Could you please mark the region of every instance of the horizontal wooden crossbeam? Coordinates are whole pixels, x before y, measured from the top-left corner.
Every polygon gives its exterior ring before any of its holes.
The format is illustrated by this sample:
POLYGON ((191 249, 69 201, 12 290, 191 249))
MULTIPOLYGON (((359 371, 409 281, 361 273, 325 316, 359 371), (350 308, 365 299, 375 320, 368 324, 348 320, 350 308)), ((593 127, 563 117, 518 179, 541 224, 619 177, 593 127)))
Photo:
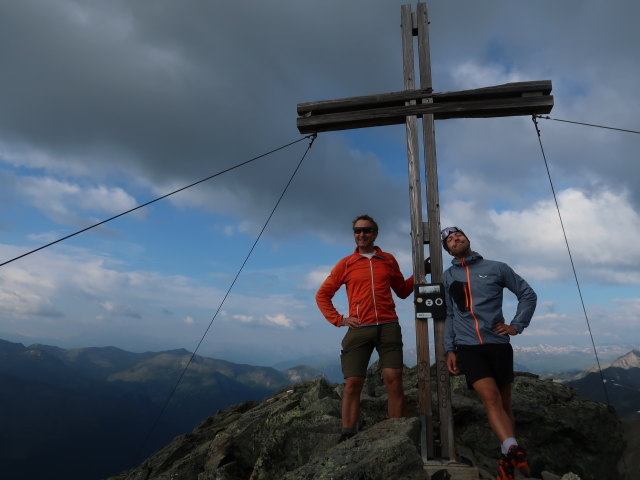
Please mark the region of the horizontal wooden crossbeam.
POLYGON ((519 82, 471 90, 453 92, 433 93, 429 90, 413 90, 298 104, 297 110, 299 115, 297 126, 300 132, 304 134, 318 132, 360 128, 404 123, 408 115, 421 116, 425 114, 433 114, 435 119, 460 118, 481 118, 539 114, 549 113, 553 106, 553 98, 550 94, 552 87, 551 81, 545 81, 519 82))

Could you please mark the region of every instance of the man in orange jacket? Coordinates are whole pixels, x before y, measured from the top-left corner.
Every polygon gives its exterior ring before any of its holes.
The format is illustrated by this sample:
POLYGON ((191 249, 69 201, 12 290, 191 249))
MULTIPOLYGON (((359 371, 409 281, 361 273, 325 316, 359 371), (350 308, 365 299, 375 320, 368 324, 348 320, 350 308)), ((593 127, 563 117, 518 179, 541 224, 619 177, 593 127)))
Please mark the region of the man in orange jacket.
POLYGON ((352 223, 356 248, 354 253, 340 260, 335 266, 316 294, 316 301, 319 308, 328 321, 337 327, 346 326, 348 330, 342 341, 341 365, 345 383, 342 405, 342 434, 339 441, 343 441, 356 434, 360 407, 360 397, 373 348, 378 350, 384 383, 388 394, 388 417, 397 419, 403 415, 404 399, 402 380, 403 359, 401 331, 391 291, 401 298, 406 298, 414 291, 413 276, 405 280, 394 257, 374 245, 378 232, 378 224, 369 215, 360 215, 352 223), (337 311, 331 299, 344 283, 350 308, 345 317, 337 311))

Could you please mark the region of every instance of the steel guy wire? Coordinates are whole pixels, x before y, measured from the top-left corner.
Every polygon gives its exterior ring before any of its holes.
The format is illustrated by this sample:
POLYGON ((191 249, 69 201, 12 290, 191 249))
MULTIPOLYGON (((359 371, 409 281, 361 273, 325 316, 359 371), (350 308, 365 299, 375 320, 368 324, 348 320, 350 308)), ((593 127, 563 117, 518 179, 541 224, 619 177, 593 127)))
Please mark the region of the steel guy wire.
POLYGON ((56 240, 34 249, 4 262, 0 263, 0 267, 8 264, 34 253, 87 231, 142 208, 180 192, 240 167, 262 158, 300 142, 305 139, 311 138, 315 138, 315 134, 311 134, 281 146, 262 154, 228 168, 185 186, 159 197, 92 225, 56 240))
POLYGON ((248 253, 245 257, 235 276, 222 299, 210 322, 184 368, 150 429, 142 443, 136 457, 139 458, 143 449, 167 408, 191 363, 218 315, 256 246, 288 189, 317 137, 316 132, 304 138, 312 138, 308 146, 286 184, 281 194, 262 227, 248 253))
POLYGON ((598 369, 601 379, 607 405, 611 405, 606 384, 603 374, 599 358, 594 340, 580 285, 565 228, 556 194, 555 189, 550 172, 548 163, 541 139, 541 133, 536 119, 536 115, 533 115, 532 118, 536 131, 550 185, 556 207, 572 269, 584 315, 587 325, 598 369))
POLYGON ((555 121, 580 125, 593 127, 606 129, 624 132, 631 133, 640 134, 640 131, 619 128, 600 125, 581 122, 560 119, 549 117, 551 116, 534 115, 534 118, 538 118, 555 121))

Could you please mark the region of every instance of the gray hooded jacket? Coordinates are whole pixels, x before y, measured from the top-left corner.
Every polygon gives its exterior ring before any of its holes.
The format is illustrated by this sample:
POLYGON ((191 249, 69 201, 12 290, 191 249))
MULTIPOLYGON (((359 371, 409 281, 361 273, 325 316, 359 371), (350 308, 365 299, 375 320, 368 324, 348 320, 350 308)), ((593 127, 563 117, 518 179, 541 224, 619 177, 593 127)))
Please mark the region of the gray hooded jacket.
POLYGON ((526 281, 519 276, 506 263, 484 259, 478 252, 472 252, 472 256, 462 259, 453 258, 451 266, 443 273, 447 310, 445 329, 445 351, 455 351, 457 345, 474 345, 492 343, 510 343, 509 335, 501 335, 492 331, 495 324, 505 322, 502 310, 503 290, 507 288, 515 294, 518 300, 517 310, 514 319, 509 323, 520 333, 528 326, 535 310, 537 299, 536 294, 526 281))

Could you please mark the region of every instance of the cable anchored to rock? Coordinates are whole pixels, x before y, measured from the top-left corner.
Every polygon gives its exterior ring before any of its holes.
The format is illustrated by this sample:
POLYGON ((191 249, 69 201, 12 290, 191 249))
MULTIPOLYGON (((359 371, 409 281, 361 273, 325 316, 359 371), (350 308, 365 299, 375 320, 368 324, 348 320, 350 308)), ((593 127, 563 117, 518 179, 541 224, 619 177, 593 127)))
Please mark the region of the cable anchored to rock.
POLYGON ((532 119, 538 138, 547 173, 556 207, 571 265, 581 304, 591 340, 596 361, 602 384, 607 405, 610 405, 610 400, 608 395, 608 391, 594 340, 592 331, 589 320, 575 266, 561 213, 554 186, 550 172, 546 156, 541 139, 541 133, 536 119, 537 115, 532 115, 532 119))
POLYGON ((196 354, 213 324, 246 264, 276 211, 303 162, 318 135, 316 133, 303 138, 310 138, 311 140, 307 148, 283 189, 278 199, 263 225, 253 244, 244 259, 235 276, 220 303, 210 322, 175 384, 154 422, 143 441, 137 454, 135 460, 139 458, 143 449, 144 448, 167 408, 176 391, 193 360, 196 354))

